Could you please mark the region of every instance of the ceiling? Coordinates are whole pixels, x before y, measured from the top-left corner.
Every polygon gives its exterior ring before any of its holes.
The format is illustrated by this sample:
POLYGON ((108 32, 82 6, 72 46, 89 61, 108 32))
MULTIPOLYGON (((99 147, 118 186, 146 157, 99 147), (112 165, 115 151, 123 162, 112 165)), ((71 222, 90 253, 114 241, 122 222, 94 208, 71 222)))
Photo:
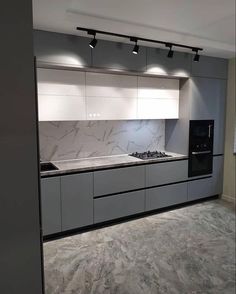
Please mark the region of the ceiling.
POLYGON ((78 26, 147 38, 149 38, 178 43, 204 48, 203 54, 208 55, 230 58, 235 56, 235 0, 56 0, 33 0, 33 16, 34 28, 51 31, 79 35, 86 35, 75 30, 77 25, 78 26))

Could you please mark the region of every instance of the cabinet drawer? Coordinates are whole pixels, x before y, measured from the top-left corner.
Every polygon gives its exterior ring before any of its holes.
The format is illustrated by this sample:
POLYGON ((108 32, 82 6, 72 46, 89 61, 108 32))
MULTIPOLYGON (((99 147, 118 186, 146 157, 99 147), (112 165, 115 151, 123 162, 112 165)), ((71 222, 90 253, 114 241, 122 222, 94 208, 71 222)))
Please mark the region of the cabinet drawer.
POLYGON ((102 171, 98 171, 94 173, 94 196, 106 195, 120 192, 143 188, 145 185, 145 169, 144 165, 139 167, 131 167, 125 168, 113 169, 102 171))
POLYGON ((186 160, 180 160, 182 161, 177 161, 160 163, 148 165, 146 169, 146 186, 148 187, 165 184, 177 182, 186 180, 188 176, 188 161, 186 160))
POLYGON ((132 192, 116 195, 106 197, 97 199, 94 199, 94 222, 96 223, 110 220, 134 214, 144 212, 145 196, 145 191, 143 190, 139 191, 132 192))
POLYGON ((59 177, 57 178, 49 178, 41 179, 41 195, 42 217, 43 235, 47 235, 57 233, 61 231, 61 209, 60 186, 60 179, 59 177))
POLYGON ((197 180, 195 180, 191 182, 188 182, 188 199, 189 201, 203 198, 207 197, 214 196, 214 192, 213 177, 209 178, 197 180))
POLYGON ((68 230, 85 226, 93 224, 93 173, 86 173, 84 174, 78 174, 65 176, 61 177, 61 189, 62 211, 62 230, 68 230))
POLYGON ((146 211, 152 210, 177 204, 186 202, 187 200, 187 183, 179 183, 181 184, 177 184, 160 187, 150 189, 146 190, 146 211))

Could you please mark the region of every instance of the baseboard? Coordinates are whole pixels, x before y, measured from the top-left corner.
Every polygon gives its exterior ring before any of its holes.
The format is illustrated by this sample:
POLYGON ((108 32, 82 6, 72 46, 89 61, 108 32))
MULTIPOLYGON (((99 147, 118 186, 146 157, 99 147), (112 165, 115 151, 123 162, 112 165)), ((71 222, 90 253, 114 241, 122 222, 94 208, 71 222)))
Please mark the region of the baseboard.
POLYGON ((236 202, 236 198, 235 198, 231 196, 222 194, 221 198, 229 202, 235 203, 236 202))

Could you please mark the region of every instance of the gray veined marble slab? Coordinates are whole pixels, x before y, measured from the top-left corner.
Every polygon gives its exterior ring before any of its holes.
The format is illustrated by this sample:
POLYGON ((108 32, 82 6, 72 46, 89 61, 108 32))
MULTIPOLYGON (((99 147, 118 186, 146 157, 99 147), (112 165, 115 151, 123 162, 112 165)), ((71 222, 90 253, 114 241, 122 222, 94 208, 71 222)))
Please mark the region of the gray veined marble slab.
POLYGON ((90 171, 106 168, 123 167, 127 166, 131 166, 149 163, 162 162, 166 162, 171 160, 184 159, 188 157, 185 155, 169 152, 165 152, 173 157, 167 157, 156 159, 146 160, 142 160, 128 155, 128 154, 109 156, 98 157, 94 157, 82 159, 73 160, 57 161, 53 161, 53 164, 60 170, 44 172, 41 172, 41 177, 53 175, 67 174, 75 172, 90 171))
POLYGON ((235 212, 232 205, 221 200, 215 200, 197 204, 108 227, 50 242, 44 244, 44 255, 46 294, 178 294, 235 294, 235 212))
POLYGON ((118 121, 80 121, 40 122, 39 125, 40 149, 40 156, 43 161, 54 161, 76 159, 94 157, 98 157, 110 155, 115 155, 131 153, 136 151, 141 152, 148 150, 163 150, 165 145, 165 120, 133 120, 127 121, 122 120, 118 121))

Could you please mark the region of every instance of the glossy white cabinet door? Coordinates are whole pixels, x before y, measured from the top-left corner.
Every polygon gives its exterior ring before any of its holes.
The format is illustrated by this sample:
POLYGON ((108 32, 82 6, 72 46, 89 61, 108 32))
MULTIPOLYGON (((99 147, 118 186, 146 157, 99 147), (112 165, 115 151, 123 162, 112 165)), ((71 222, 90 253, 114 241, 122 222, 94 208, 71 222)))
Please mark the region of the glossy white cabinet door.
POLYGON ((85 101, 84 97, 73 96, 59 95, 61 96, 53 95, 38 95, 39 121, 60 121, 81 120, 85 120, 86 118, 85 101))
POLYGON ((164 98, 179 99, 179 80, 177 79, 156 78, 151 77, 138 77, 138 98, 156 98, 156 99, 160 98, 164 98))
POLYGON ((146 98, 144 99, 138 99, 138 119, 177 119, 179 116, 179 100, 175 99, 151 99, 146 98))
POLYGON ((85 93, 85 73, 81 72, 64 70, 46 69, 37 69, 38 89, 38 97, 39 119, 41 121, 58 121, 81 120, 86 120, 85 93))
POLYGON ((124 75, 114 74, 92 73, 86 72, 86 97, 120 98, 137 98, 137 77, 135 76, 124 75))
POLYGON ((136 119, 137 117, 137 99, 135 98, 119 98, 87 97, 86 102, 87 100, 87 120, 119 120, 136 119))

